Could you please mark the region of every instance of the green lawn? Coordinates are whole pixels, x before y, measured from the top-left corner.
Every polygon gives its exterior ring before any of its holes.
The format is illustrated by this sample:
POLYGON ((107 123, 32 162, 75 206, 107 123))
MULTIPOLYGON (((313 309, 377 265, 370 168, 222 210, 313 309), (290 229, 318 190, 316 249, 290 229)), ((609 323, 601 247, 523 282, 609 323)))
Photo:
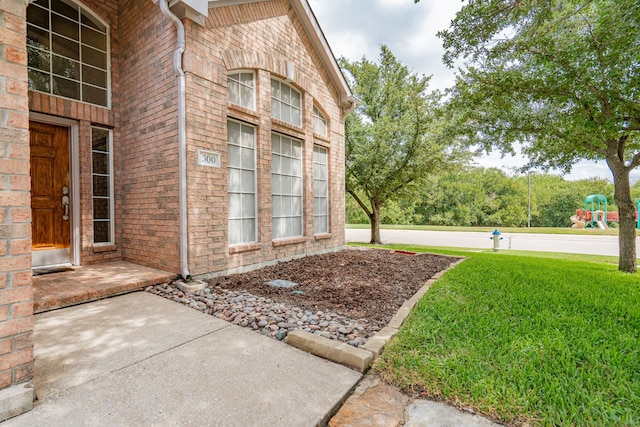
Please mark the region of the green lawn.
MULTIPOLYGON (((452 226, 411 225, 381 225, 381 229, 419 230, 438 231, 456 231, 475 232, 490 232, 497 228, 504 233, 547 234, 562 234, 585 235, 605 235, 618 236, 618 229, 609 229, 605 230, 595 229, 575 229, 568 227, 565 228, 537 227, 528 228, 524 227, 474 227, 452 226)), ((370 224, 347 224, 347 228, 358 229, 370 229, 370 224)))
POLYGON ((509 424, 601 426, 640 426, 640 277, 618 272, 612 257, 591 257, 581 260, 569 255, 534 253, 470 251, 394 245, 398 248, 467 256, 467 260, 438 280, 416 307, 401 330, 389 344, 374 368, 398 386, 471 408, 509 424))

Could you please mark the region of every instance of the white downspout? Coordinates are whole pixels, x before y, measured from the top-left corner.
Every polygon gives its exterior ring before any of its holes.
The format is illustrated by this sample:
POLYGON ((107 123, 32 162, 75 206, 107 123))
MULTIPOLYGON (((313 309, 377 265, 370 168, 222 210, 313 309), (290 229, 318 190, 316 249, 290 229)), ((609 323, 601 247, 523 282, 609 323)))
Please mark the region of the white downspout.
POLYGON ((179 160, 179 191, 180 251, 181 275, 184 281, 189 281, 191 277, 188 266, 188 235, 187 212, 187 187, 186 162, 186 80, 184 71, 182 67, 182 56, 186 47, 184 23, 170 11, 168 4, 168 0, 158 0, 159 5, 163 15, 170 19, 176 27, 177 31, 177 46, 174 52, 174 71, 178 79, 178 138, 179 160))

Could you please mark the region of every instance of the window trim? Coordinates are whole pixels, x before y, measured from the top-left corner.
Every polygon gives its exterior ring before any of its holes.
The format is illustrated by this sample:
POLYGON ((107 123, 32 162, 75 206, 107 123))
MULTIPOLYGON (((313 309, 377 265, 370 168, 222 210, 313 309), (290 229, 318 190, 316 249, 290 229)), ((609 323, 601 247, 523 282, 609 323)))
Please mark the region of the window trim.
POLYGON ((271 102, 271 118, 296 128, 303 128, 304 124, 304 101, 303 92, 287 82, 275 77, 276 76, 271 76, 271 82, 270 86, 271 92, 270 96, 271 102), (282 99, 276 98, 274 95, 273 86, 273 82, 277 82, 280 86, 281 90, 283 85, 296 92, 300 98, 300 107, 296 107, 289 103, 285 103, 282 99), (274 100, 276 101, 281 105, 283 104, 288 106, 292 109, 296 109, 299 113, 299 125, 291 121, 286 121, 279 117, 275 117, 274 112, 274 100))
MULTIPOLYGON (((33 92, 40 93, 50 96, 73 101, 101 108, 112 109, 111 52, 111 47, 110 43, 111 33, 110 25, 103 19, 85 5, 75 0, 68 0, 79 8, 80 16, 84 14, 98 21, 105 26, 105 33, 106 43, 104 52, 106 55, 106 86, 103 88, 89 83, 83 82, 81 77, 77 81, 79 85, 80 95, 79 99, 69 97, 53 93, 53 87, 51 92, 46 92, 29 88, 28 90, 33 92), (106 90, 106 105, 97 104, 82 100, 82 88, 83 84, 100 89, 106 90)), ((50 29, 46 29, 27 21, 26 24, 47 32, 50 44, 50 62, 48 74, 51 83, 54 74, 52 69, 53 65, 53 55, 51 43, 53 31, 51 28, 51 14, 68 19, 67 17, 53 10, 50 3, 47 9, 35 3, 30 3, 27 7, 35 7, 44 10, 48 12, 49 25, 50 29)), ((99 68, 88 63, 82 61, 82 52, 79 61, 59 55, 59 56, 78 63, 80 68, 80 73, 82 73, 82 66, 85 65, 99 70, 99 68)), ((83 45, 95 50, 101 50, 81 42, 81 36, 79 35, 78 43, 81 51, 83 45)), ((78 21, 78 27, 80 30, 85 26, 97 32, 97 30, 78 21)), ((65 36, 55 33, 57 35, 67 40, 72 40, 65 36)), ((34 70, 43 72, 45 71, 34 68, 34 70)), ((27 65, 27 70, 33 69, 27 65)), ((63 75, 59 77, 65 78, 63 75)))
MULTIPOLYGON (((276 194, 273 190, 273 178, 274 174, 272 165, 271 176, 272 185, 271 189, 272 207, 271 211, 272 231, 272 241, 277 242, 288 241, 305 238, 305 215, 304 198, 305 194, 304 183, 305 179, 304 164, 304 140, 300 139, 281 133, 273 131, 271 134, 271 141, 273 141, 273 137, 275 136, 297 142, 300 144, 300 158, 298 159, 300 163, 300 173, 299 177, 301 181, 299 197, 300 197, 300 208, 299 215, 293 216, 288 216, 285 218, 300 218, 300 234, 287 236, 275 237, 274 233, 273 220, 276 218, 274 214, 273 200, 274 194, 281 197, 286 196, 283 192, 276 194)), ((283 156, 283 154, 274 152, 272 142, 271 152, 272 164, 273 162, 274 155, 283 156)), ((279 172, 276 175, 294 177, 294 175, 285 175, 279 172)), ((276 217, 279 218, 283 218, 283 215, 276 217)), ((295 157, 289 156, 290 159, 295 157)))
POLYGON ((314 190, 313 194, 314 204, 314 210, 313 214, 314 224, 314 235, 324 235, 330 233, 330 220, 331 218, 330 213, 331 209, 330 204, 330 198, 329 165, 330 161, 329 154, 329 148, 318 144, 314 144, 314 155, 312 160, 313 166, 313 172, 314 190), (316 164, 322 164, 316 162, 315 157, 316 148, 325 151, 326 163, 323 164, 326 172, 326 178, 323 180, 317 179, 315 172, 316 164), (326 211, 321 215, 316 215, 316 207, 315 205, 316 199, 324 198, 326 201, 326 211), (320 197, 317 196, 315 190, 315 181, 324 181, 326 184, 326 193, 320 197), (326 218, 325 223, 322 225, 326 226, 326 231, 320 232, 316 232, 316 220, 321 217, 326 218))
MULTIPOLYGON (((91 150, 92 155, 91 174, 92 220, 92 241, 94 247, 99 247, 115 245, 115 208, 114 204, 115 200, 114 193, 114 173, 113 166, 114 162, 113 155, 113 130, 102 126, 91 126, 91 141, 92 145, 91 150), (109 179, 109 196, 108 196, 110 207, 109 230, 110 234, 108 242, 95 242, 95 225, 96 221, 93 210, 93 202, 96 198, 94 193, 93 180, 93 176, 105 176, 105 174, 96 174, 93 170, 93 156, 94 152, 108 155, 109 179), (108 132, 108 152, 104 152, 93 149, 93 129, 99 129, 108 132)), ((105 199, 108 197, 102 196, 98 196, 99 199, 105 199)), ((101 220, 97 222, 105 222, 107 221, 101 220)))
MULTIPOLYGON (((256 113, 257 107, 257 73, 253 70, 234 70, 227 73, 227 101, 234 106, 249 110, 256 113), (238 103, 231 101, 229 94, 229 84, 230 76, 236 74, 251 74, 253 78, 252 80, 253 84, 252 88, 252 106, 248 107, 238 103)), ((239 81, 233 80, 235 82, 239 85, 243 86, 243 83, 239 81)))
MULTIPOLYGON (((255 225, 255 233, 253 241, 241 242, 232 244, 230 241, 230 224, 232 219, 230 216, 230 211, 227 212, 227 228, 228 236, 227 240, 229 248, 236 248, 249 245, 255 245, 259 243, 259 229, 258 206, 258 169, 257 158, 258 144, 257 142, 258 134, 257 130, 258 126, 228 117, 227 122, 227 185, 227 207, 229 210, 229 199, 230 189, 228 183, 229 175, 228 147, 230 143, 228 135, 228 123, 233 122, 238 124, 242 127, 245 126, 253 129, 253 141, 254 143, 253 150, 254 170, 253 168, 254 180, 254 214, 253 218, 255 225)), ((246 219, 243 215, 239 218, 232 218, 235 220, 240 219, 241 221, 246 219)), ((234 192, 234 194, 247 194, 240 192, 234 192)), ((243 169, 232 167, 235 169, 242 171, 243 169)), ((231 144, 240 147, 242 146, 235 144, 231 144)))

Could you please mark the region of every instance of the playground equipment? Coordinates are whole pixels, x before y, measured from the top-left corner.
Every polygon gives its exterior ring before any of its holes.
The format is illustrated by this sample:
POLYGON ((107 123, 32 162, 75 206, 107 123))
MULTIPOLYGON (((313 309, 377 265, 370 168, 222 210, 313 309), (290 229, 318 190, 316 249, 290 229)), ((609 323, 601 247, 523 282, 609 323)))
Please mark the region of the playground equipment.
POLYGON ((570 219, 572 223, 572 228, 583 229, 585 228, 585 215, 583 214, 584 210, 579 209, 577 210, 576 211, 576 215, 571 216, 570 219))
POLYGON ((590 211, 590 218, 585 217, 585 228, 593 228, 597 227, 603 229, 609 228, 607 224, 607 211, 608 205, 606 196, 599 194, 587 196, 584 201, 584 211, 590 211))
POLYGON ((580 228, 578 229, 590 228, 609 229, 608 223, 613 221, 618 222, 618 212, 608 212, 605 214, 603 210, 588 211, 581 209, 577 209, 576 214, 570 217, 572 224, 572 228, 580 228))
MULTIPOLYGON (((575 215, 571 216, 572 228, 592 228, 609 229, 608 222, 619 222, 619 214, 617 211, 609 212, 606 196, 599 194, 586 196, 584 203, 584 209, 577 209, 575 215)), ((637 203, 638 210, 636 213, 637 228, 640 229, 640 217, 637 212, 640 211, 640 198, 637 203)))

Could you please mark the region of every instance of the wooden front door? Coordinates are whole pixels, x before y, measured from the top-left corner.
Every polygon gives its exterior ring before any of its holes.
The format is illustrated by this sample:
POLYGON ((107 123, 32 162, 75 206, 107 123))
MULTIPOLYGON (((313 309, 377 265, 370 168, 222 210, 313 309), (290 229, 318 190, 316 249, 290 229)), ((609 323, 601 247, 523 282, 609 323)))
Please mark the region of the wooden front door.
POLYGON ((32 222, 32 254, 34 267, 48 265, 52 265, 70 262, 70 218, 69 143, 69 128, 34 122, 30 123, 32 222))

